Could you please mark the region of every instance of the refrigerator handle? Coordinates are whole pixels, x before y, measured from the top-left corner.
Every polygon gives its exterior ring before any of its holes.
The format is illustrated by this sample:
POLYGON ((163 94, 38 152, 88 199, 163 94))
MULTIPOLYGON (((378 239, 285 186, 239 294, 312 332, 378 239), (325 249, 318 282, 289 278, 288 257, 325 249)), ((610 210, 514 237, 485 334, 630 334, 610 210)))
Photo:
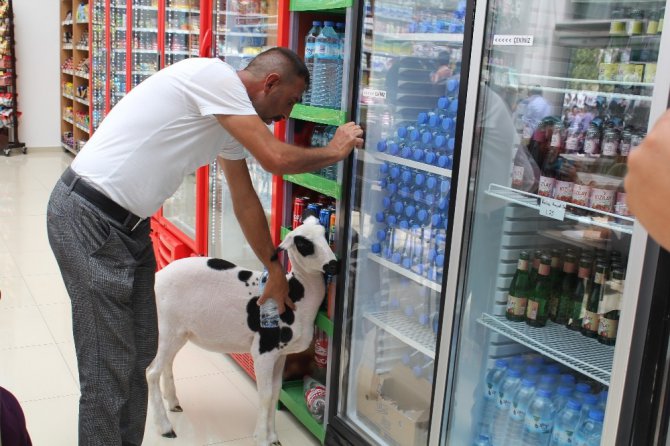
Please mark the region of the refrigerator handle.
POLYGON ((201 36, 200 41, 200 57, 210 57, 211 49, 211 41, 212 43, 211 34, 211 29, 207 29, 201 36))

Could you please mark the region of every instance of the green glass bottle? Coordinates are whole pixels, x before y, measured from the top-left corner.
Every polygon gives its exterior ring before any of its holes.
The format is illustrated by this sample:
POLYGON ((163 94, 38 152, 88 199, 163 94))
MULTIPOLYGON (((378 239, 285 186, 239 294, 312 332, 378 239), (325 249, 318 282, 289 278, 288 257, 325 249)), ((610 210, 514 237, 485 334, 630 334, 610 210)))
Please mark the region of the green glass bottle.
POLYGON ((591 269, 592 261, 590 257, 586 256, 581 257, 577 277, 577 284, 573 291, 570 301, 568 319, 566 323, 567 328, 579 331, 581 329, 586 303, 591 287, 591 269))
POLYGON ((551 286, 550 297, 548 307, 548 315, 550 320, 555 321, 557 316, 560 296, 561 292, 561 286, 563 275, 561 254, 561 250, 557 249, 553 249, 551 252, 551 261, 550 280, 551 286))
POLYGON ((596 270, 591 291, 590 291, 582 324, 581 333, 585 336, 595 338, 598 336, 598 330, 599 318, 598 309, 604 289, 605 284, 608 272, 608 266, 604 263, 600 263, 596 265, 596 270))
POLYGON ((554 322, 561 324, 566 324, 570 318, 572 307, 572 300, 577 284, 576 257, 572 254, 567 254, 563 266, 563 277, 560 288, 558 308, 554 322))
POLYGON ((525 319, 528 297, 531 291, 529 269, 529 253, 526 251, 522 251, 519 257, 517 269, 511 281, 508 293, 506 316, 508 320, 516 322, 522 321, 525 319))
POLYGON ((533 288, 535 284, 540 264, 540 260, 543 254, 542 250, 538 249, 534 251, 532 264, 530 272, 530 280, 531 288, 533 288))
POLYGON ((526 317, 526 324, 536 327, 544 327, 548 319, 548 309, 551 287, 550 277, 551 263, 551 257, 544 255, 541 258, 536 282, 532 292, 529 297, 527 306, 526 317))
POLYGON ((598 329, 598 341, 606 345, 614 345, 616 341, 624 284, 624 271, 621 269, 615 269, 612 273, 612 279, 605 284, 605 290, 599 305, 598 313, 600 314, 598 329))

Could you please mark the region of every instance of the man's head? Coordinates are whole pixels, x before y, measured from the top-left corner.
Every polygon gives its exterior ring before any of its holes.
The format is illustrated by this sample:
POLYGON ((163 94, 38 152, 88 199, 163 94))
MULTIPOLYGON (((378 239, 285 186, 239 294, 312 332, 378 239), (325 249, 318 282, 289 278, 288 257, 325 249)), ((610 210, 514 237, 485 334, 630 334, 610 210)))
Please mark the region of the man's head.
POLYGON ((240 72, 241 78, 246 87, 253 106, 261 119, 268 124, 272 122, 288 118, 294 104, 300 102, 303 93, 309 84, 309 73, 304 63, 297 54, 286 48, 276 47, 265 51, 254 58, 245 69, 240 72))

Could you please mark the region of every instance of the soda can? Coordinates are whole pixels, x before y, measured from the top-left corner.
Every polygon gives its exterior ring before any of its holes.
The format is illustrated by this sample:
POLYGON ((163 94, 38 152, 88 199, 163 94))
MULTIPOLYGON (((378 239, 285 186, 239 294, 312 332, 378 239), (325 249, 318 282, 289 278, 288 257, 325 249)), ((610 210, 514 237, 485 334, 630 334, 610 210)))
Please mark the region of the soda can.
POLYGON ((327 234, 329 244, 332 250, 335 250, 336 227, 336 211, 334 207, 330 209, 330 219, 329 226, 327 234))
POLYGON ((330 218, 331 210, 325 207, 320 210, 319 215, 319 221, 322 226, 324 226, 325 230, 325 236, 327 240, 329 237, 329 232, 331 217, 330 218))
POLYGON ((320 214, 320 211, 322 207, 322 205, 318 203, 309 203, 306 208, 303 215, 303 220, 309 216, 313 216, 318 219, 320 214))
POLYGON ((305 206, 306 202, 304 198, 300 197, 295 197, 293 205, 292 229, 296 229, 302 222, 302 217, 305 210, 305 206))

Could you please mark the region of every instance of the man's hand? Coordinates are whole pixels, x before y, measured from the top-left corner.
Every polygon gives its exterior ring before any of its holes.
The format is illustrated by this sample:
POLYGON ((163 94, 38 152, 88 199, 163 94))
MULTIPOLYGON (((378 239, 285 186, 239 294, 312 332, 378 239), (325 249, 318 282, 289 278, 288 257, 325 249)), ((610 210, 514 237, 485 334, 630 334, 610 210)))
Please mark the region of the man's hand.
POLYGON ((638 147, 630 153, 628 161, 628 172, 624 183, 627 195, 627 203, 630 210, 655 240, 666 249, 670 249, 670 196, 670 177, 667 173, 667 168, 670 164, 670 111, 666 111, 656 123, 651 131, 638 147))
POLYGON ((330 147, 337 150, 340 154, 340 159, 346 158, 353 149, 355 147, 360 148, 363 146, 364 140, 362 139, 363 131, 361 127, 353 122, 349 122, 340 126, 339 126, 333 138, 328 145, 330 147))
POLYGON ((263 294, 258 300, 257 303, 260 307, 269 298, 273 298, 277 304, 279 313, 280 314, 284 313, 286 305, 295 311, 295 305, 288 295, 289 289, 288 283, 282 268, 278 262, 273 262, 271 267, 268 271, 268 275, 263 294))

